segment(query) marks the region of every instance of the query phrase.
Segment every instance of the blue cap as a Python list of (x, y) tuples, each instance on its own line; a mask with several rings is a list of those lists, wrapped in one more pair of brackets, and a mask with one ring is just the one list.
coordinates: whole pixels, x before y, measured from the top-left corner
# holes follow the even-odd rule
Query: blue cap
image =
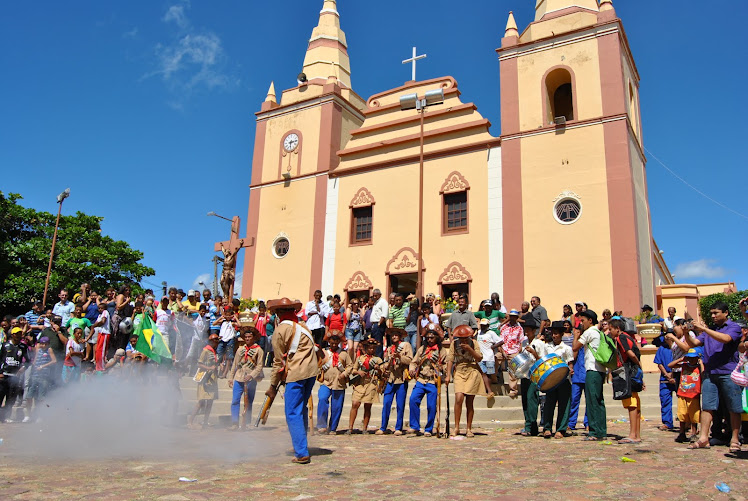
[(688, 350), (688, 351), (685, 356), (687, 357), (691, 357), (700, 358), (703, 356), (703, 348), (701, 347), (693, 347)]
[(520, 315), (519, 311), (515, 309), (511, 309), (509, 313), (510, 316), (518, 316)]

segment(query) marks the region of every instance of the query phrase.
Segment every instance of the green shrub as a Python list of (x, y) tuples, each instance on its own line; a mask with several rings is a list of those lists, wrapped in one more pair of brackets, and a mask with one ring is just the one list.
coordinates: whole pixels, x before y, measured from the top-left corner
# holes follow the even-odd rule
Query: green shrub
[(711, 317), (710, 312), (712, 305), (718, 301), (722, 301), (726, 302), (729, 308), (729, 316), (734, 321), (744, 320), (739, 307), (739, 300), (748, 296), (748, 290), (743, 290), (731, 294), (719, 293), (712, 294), (699, 299), (699, 309), (701, 317), (708, 325), (711, 325)]

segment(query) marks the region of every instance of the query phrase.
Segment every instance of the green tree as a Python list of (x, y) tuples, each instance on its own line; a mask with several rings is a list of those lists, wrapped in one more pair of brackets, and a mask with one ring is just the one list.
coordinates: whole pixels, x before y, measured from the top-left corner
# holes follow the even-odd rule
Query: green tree
[(729, 311), (729, 317), (734, 321), (739, 321), (743, 320), (739, 305), (740, 300), (748, 296), (748, 290), (743, 290), (731, 294), (717, 293), (706, 296), (698, 300), (701, 318), (709, 325), (712, 324), (710, 312), (712, 305), (718, 301), (723, 301), (728, 305)]
[[(139, 288), (139, 282), (145, 277), (155, 275), (155, 270), (140, 263), (143, 253), (130, 247), (127, 242), (115, 240), (101, 233), (101, 222), (103, 218), (78, 212), (73, 216), (61, 216), (47, 300), (48, 305), (55, 302), (59, 289), (68, 287), (72, 296), (82, 283), (89, 283), (94, 290), (102, 294), (108, 286), (117, 287), (127, 283)], [(5, 194), (0, 190), (0, 310), (6, 313), (19, 313), (28, 309), (31, 299), (42, 299), (55, 223), (56, 215), (24, 207), (17, 202), (23, 197), (16, 193)]]

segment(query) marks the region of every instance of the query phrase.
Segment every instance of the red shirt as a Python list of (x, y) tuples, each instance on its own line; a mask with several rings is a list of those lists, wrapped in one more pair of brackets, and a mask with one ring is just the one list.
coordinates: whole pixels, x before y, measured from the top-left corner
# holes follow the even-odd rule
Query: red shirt
[(329, 315), (326, 320), (326, 325), (330, 330), (334, 330), (343, 331), (344, 327), (346, 323), (346, 316), (344, 312), (337, 312)]

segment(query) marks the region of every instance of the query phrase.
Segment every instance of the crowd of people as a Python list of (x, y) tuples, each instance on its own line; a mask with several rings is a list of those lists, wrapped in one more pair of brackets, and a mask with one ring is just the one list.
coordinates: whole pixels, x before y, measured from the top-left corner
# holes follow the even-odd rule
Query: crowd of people
[[(259, 303), (250, 311), (241, 311), (239, 299), (227, 301), (206, 291), (172, 289), (158, 301), (151, 290), (133, 297), (130, 287), (109, 288), (100, 296), (85, 283), (73, 297), (63, 288), (57, 303), (47, 308), (37, 301), (25, 315), (4, 317), (0, 325), (0, 420), (34, 420), (34, 408), (52, 391), (98, 375), (114, 374), (124, 377), (142, 373), (151, 364), (138, 349), (138, 327), (146, 316), (153, 321), (173, 356), (169, 369), (178, 376), (188, 374), (198, 383), (197, 405), (188, 417), (188, 427), (198, 428), (197, 415), (207, 424), (221, 378), (232, 391), (231, 428), (241, 429), (250, 423), (257, 384), (271, 365), (268, 395), (271, 400), (283, 382), (286, 415), (298, 462), (307, 462), (308, 401), (318, 380), (316, 433), (356, 433), (357, 416), (363, 403), (363, 432), (368, 432), (373, 402), (383, 401), (382, 415), (376, 434), (440, 436), (441, 385), (454, 384), (454, 433), (473, 437), (474, 397), (494, 398), (494, 388), (507, 389), (508, 396), (521, 399), (525, 420), (521, 435), (563, 439), (585, 428), (584, 441), (604, 440), (608, 434), (603, 388), (608, 380), (629, 414), (630, 433), (620, 443), (641, 442), (641, 393), (644, 389), (640, 348), (648, 342), (638, 334), (634, 320), (604, 308), (600, 317), (582, 301), (566, 305), (554, 321), (537, 296), (508, 311), (496, 292), (474, 308), (467, 295), (456, 292), (446, 301), (431, 293), (423, 298), (393, 292), (386, 300), (377, 288), (367, 297), (326, 296), (319, 289), (307, 303), (286, 298)], [(673, 430), (672, 401), (674, 392), (678, 400), (679, 442), (690, 442), (690, 448), (706, 448), (720, 442), (739, 452), (745, 390), (730, 378), (748, 346), (746, 327), (729, 320), (727, 304), (719, 302), (712, 306), (710, 327), (703, 321), (678, 317), (671, 307), (666, 318), (657, 316), (649, 305), (643, 305), (640, 322), (652, 324), (658, 332), (651, 341), (657, 348), (655, 362), (661, 373), (659, 389), (663, 430)], [(552, 385), (518, 368), (520, 362), (536, 366), (547, 359), (552, 368), (566, 371)], [(352, 402), (347, 429), (339, 430), (347, 386), (352, 387)], [(426, 398), (426, 426), (422, 426), (419, 409)], [(584, 394), (586, 413), (580, 421), (579, 408)], [(393, 403), (396, 414), (394, 428), (389, 427)], [(404, 423), (404, 406), (409, 405), (409, 423)], [(740, 303), (745, 320), (748, 297)]]

